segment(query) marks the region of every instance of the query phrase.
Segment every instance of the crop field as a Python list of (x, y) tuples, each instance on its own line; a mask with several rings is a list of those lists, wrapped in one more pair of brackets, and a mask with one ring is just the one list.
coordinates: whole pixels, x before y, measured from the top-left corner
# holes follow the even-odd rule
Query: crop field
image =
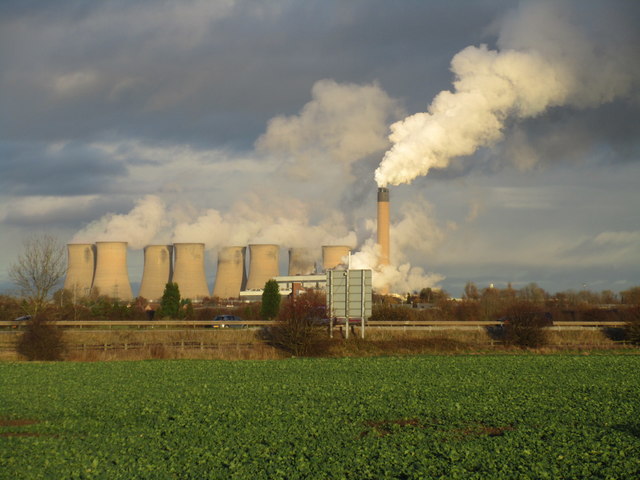
[(84, 363), (0, 363), (0, 477), (10, 479), (52, 478), (157, 479), (186, 478), (289, 479), (532, 478), (640, 478), (640, 355), (564, 355), (474, 355), (282, 360), (272, 361), (163, 360), (128, 362)]

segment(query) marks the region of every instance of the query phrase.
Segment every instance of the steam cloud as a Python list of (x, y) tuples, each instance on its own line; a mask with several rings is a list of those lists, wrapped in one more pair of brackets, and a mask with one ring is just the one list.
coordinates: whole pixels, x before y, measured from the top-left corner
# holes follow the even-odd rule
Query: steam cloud
[(93, 222), (72, 237), (71, 243), (91, 243), (97, 241), (127, 241), (132, 248), (139, 249), (152, 242), (160, 230), (167, 225), (165, 204), (158, 196), (148, 195), (138, 201), (134, 208), (128, 214), (108, 214)]
[(379, 186), (398, 185), (427, 174), (432, 168), (446, 168), (453, 158), (472, 154), (479, 148), (493, 145), (502, 138), (508, 121), (534, 117), (553, 107), (566, 106), (581, 108), (596, 106), (629, 94), (639, 77), (638, 63), (632, 47), (625, 44), (625, 39), (607, 32), (590, 36), (569, 21), (577, 12), (563, 10), (564, 3), (533, 2), (525, 4), (502, 24), (497, 50), (491, 50), (485, 45), (467, 47), (453, 57), (450, 67), (455, 77), (452, 91), (442, 91), (432, 101), (427, 112), (417, 113), (391, 125), (390, 139), (393, 145), (386, 153), (375, 173), (375, 180)]
[[(360, 245), (359, 249), (351, 258), (351, 267), (355, 269), (371, 269), (374, 273), (372, 279), (374, 289), (380, 289), (386, 286), (395, 292), (414, 292), (426, 287), (436, 287), (445, 277), (437, 273), (426, 272), (423, 268), (412, 266), (407, 259), (407, 252), (413, 251), (428, 255), (444, 240), (446, 233), (437, 223), (433, 217), (431, 205), (423, 200), (417, 198), (401, 206), (402, 218), (390, 226), (391, 256), (391, 261), (389, 265), (380, 265), (379, 259), (380, 255), (379, 246), (376, 242), (375, 237), (376, 226), (374, 221), (367, 222), (368, 238)], [(445, 230), (451, 230), (457, 227), (453, 224), (449, 224)]]

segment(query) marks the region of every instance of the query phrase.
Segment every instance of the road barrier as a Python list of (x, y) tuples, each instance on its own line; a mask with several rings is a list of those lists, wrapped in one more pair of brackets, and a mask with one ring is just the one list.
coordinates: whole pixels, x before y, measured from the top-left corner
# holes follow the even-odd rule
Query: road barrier
[[(133, 329), (152, 328), (160, 327), (165, 328), (194, 329), (198, 328), (230, 326), (238, 327), (242, 326), (255, 327), (275, 325), (275, 321), (255, 320), (242, 320), (236, 325), (229, 321), (197, 320), (155, 320), (151, 321), (145, 320), (64, 320), (49, 322), (53, 325), (65, 328), (101, 328), (128, 327)], [(367, 321), (367, 327), (481, 327), (501, 326), (502, 322), (490, 321)], [(605, 327), (618, 328), (626, 326), (626, 322), (614, 321), (573, 322), (569, 321), (554, 321), (552, 327), (600, 328)], [(24, 327), (25, 322), (7, 321), (0, 321), (0, 328)]]

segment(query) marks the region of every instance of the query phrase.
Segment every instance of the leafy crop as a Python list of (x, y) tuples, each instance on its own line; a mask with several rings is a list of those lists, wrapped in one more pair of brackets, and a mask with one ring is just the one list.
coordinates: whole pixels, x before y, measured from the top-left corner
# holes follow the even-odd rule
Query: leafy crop
[(368, 479), (423, 478), (640, 478), (640, 355), (562, 356), (497, 356), (435, 356), (388, 358), (297, 359), (256, 362), (192, 361), (156, 361), (96, 363), (0, 363), (0, 478), (213, 478), (262, 479), (327, 478)]

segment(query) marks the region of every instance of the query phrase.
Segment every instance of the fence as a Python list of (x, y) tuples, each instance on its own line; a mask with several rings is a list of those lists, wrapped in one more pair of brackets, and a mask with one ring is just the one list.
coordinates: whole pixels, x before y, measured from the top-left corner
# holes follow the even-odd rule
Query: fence
[[(256, 320), (244, 320), (235, 322), (225, 321), (193, 320), (157, 320), (151, 321), (129, 320), (106, 321), (100, 320), (66, 320), (50, 322), (51, 324), (66, 328), (95, 328), (106, 329), (127, 327), (132, 329), (153, 328), (159, 327), (164, 328), (193, 329), (211, 327), (233, 326), (237, 328), (241, 326), (256, 327), (273, 325), (274, 321)], [(385, 327), (443, 327), (447, 328), (456, 327), (482, 327), (501, 326), (502, 322), (488, 321), (370, 321), (366, 324), (368, 328)], [(554, 321), (552, 328), (570, 327), (575, 328), (600, 328), (604, 327), (621, 328), (625, 326), (626, 322), (614, 321), (573, 322), (569, 321)], [(0, 328), (16, 328), (24, 326), (24, 322), (8, 321), (0, 321)]]

